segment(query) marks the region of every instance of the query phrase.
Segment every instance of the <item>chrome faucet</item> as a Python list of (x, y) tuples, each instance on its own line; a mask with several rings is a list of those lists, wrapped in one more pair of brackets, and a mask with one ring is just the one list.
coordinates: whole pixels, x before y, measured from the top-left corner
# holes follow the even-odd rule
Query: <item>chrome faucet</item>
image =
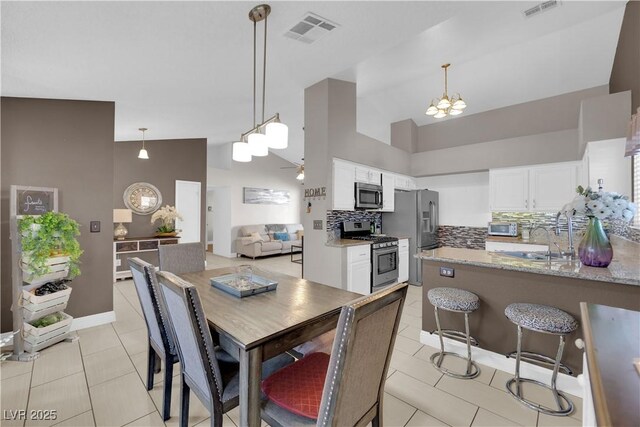
[[(573, 234), (572, 219), (570, 215), (565, 211), (564, 214), (567, 220), (568, 236), (568, 249), (566, 252), (560, 250), (560, 255), (564, 257), (568, 257), (573, 260), (575, 257), (575, 249), (573, 245)], [(562, 211), (559, 211), (556, 216), (555, 231), (556, 236), (560, 236), (560, 217), (563, 213)]]
[(546, 254), (545, 254), (548, 259), (552, 258), (551, 257), (551, 238), (549, 230), (543, 226), (539, 225), (532, 229), (532, 230), (530, 234), (532, 237), (536, 230), (541, 229), (545, 231), (547, 236), (548, 249)]

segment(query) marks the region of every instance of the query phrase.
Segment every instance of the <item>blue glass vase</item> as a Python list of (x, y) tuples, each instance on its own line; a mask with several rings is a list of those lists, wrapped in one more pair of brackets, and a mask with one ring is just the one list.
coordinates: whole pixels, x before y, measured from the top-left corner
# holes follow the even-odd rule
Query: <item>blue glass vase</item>
[(611, 263), (613, 256), (613, 249), (600, 220), (595, 217), (589, 217), (589, 221), (583, 238), (580, 243), (578, 249), (579, 258), (584, 265), (596, 267), (606, 267)]

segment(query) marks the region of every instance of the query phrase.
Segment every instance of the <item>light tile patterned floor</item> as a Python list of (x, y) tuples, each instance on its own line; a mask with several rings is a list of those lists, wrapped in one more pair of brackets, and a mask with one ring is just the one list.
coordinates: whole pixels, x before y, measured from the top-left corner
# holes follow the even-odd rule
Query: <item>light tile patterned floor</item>
[[(44, 425), (73, 426), (164, 426), (158, 411), (161, 407), (162, 375), (156, 374), (154, 389), (148, 393), (145, 386), (147, 349), (146, 328), (132, 281), (122, 281), (114, 286), (114, 305), (117, 321), (111, 324), (79, 331), (80, 340), (70, 343), (64, 342), (45, 350), (35, 362), (23, 363), (5, 361), (0, 365), (1, 411), (21, 409), (57, 409), (58, 416), (55, 422), (20, 422), (5, 420), (0, 421), (1, 426)], [(577, 409), (571, 417), (560, 418), (543, 415), (522, 406), (504, 391), (504, 383), (509, 377), (508, 373), (481, 365), (481, 375), (473, 380), (459, 380), (444, 376), (432, 367), (428, 357), (436, 350), (419, 342), (422, 306), (420, 288), (410, 287), (387, 380), (384, 407), (384, 426), (510, 426), (514, 425), (539, 426), (579, 426), (582, 407), (581, 399), (572, 397)], [(288, 255), (254, 260), (244, 258), (228, 259), (207, 254), (208, 268), (248, 264), (297, 276), (301, 275), (301, 265), (290, 262)], [(192, 395), (189, 426), (209, 426), (209, 415), (198, 399)], [(166, 426), (178, 425), (178, 399), (179, 381), (173, 381), (172, 417)], [(541, 403), (549, 402), (550, 396), (540, 389), (524, 387), (527, 396)], [(240, 422), (237, 408), (224, 416), (224, 426), (234, 427)], [(447, 367), (461, 367), (459, 359), (446, 361)]]

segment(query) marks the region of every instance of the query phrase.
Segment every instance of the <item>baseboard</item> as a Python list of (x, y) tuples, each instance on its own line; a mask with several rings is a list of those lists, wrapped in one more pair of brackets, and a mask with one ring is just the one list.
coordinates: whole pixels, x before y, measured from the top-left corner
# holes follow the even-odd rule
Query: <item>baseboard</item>
[[(114, 322), (116, 321), (116, 316), (114, 311), (110, 311), (92, 315), (75, 318), (73, 320), (70, 327), (70, 331), (74, 331), (84, 329)], [(7, 332), (0, 334), (0, 343), (2, 347), (13, 345), (13, 332)]]
[(98, 326), (105, 324), (111, 323), (116, 321), (116, 316), (114, 311), (110, 311), (92, 315), (74, 318), (71, 324), (70, 330), (73, 331)]
[[(497, 353), (484, 349), (476, 347), (472, 347), (472, 356), (473, 360), (481, 364), (510, 373), (515, 372), (515, 359), (505, 357), (505, 355)], [(557, 385), (558, 389), (575, 396), (582, 398), (584, 381), (582, 375), (575, 377), (566, 374), (560, 373), (557, 379)], [(521, 376), (537, 380), (549, 384), (552, 376), (552, 370), (526, 362), (521, 362), (520, 368)], [(445, 350), (457, 353), (466, 357), (466, 344), (445, 337)], [(421, 343), (436, 348), (440, 348), (439, 338), (437, 334), (432, 334), (426, 331), (421, 331), (420, 339)]]

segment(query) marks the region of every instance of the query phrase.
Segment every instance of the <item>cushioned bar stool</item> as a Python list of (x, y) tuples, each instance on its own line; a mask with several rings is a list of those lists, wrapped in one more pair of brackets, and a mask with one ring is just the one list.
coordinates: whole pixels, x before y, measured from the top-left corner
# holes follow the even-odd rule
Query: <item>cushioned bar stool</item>
[[(517, 341), (515, 377), (506, 382), (506, 387), (508, 392), (519, 401), (530, 408), (548, 415), (563, 416), (571, 414), (574, 408), (573, 404), (563, 392), (557, 390), (556, 383), (558, 372), (562, 370), (570, 374), (572, 373), (570, 369), (561, 363), (566, 336), (577, 329), (578, 323), (573, 316), (557, 308), (538, 304), (520, 303), (514, 303), (506, 307), (505, 314), (510, 321), (517, 325), (518, 335)], [(522, 342), (523, 328), (533, 331), (559, 336), (559, 346), (555, 360), (540, 354), (522, 351)], [(557, 407), (557, 409), (538, 404), (524, 398), (522, 394), (521, 382), (526, 382), (536, 384), (552, 391)], [(520, 377), (520, 360), (525, 360), (544, 365), (553, 365), (553, 372), (550, 385), (531, 379)], [(513, 352), (506, 357), (513, 357)]]
[[(477, 377), (480, 373), (480, 368), (471, 360), (471, 345), (478, 346), (477, 340), (470, 336), (469, 327), (469, 314), (473, 312), (479, 308), (480, 302), (478, 296), (468, 291), (455, 288), (443, 288), (430, 289), (427, 295), (430, 302), (434, 307), (437, 330), (440, 342), (440, 352), (433, 354), (430, 359), (432, 363), (438, 370), (447, 375), (455, 378), (464, 379), (471, 379)], [(442, 330), (439, 317), (439, 309), (459, 313), (463, 313), (465, 318), (465, 333), (454, 330)], [(467, 345), (467, 358), (452, 352), (445, 352), (443, 338), (444, 336), (455, 339), (463, 339)], [(443, 358), (447, 355), (460, 358), (467, 361), (467, 365), (465, 373), (461, 374), (442, 367)]]

